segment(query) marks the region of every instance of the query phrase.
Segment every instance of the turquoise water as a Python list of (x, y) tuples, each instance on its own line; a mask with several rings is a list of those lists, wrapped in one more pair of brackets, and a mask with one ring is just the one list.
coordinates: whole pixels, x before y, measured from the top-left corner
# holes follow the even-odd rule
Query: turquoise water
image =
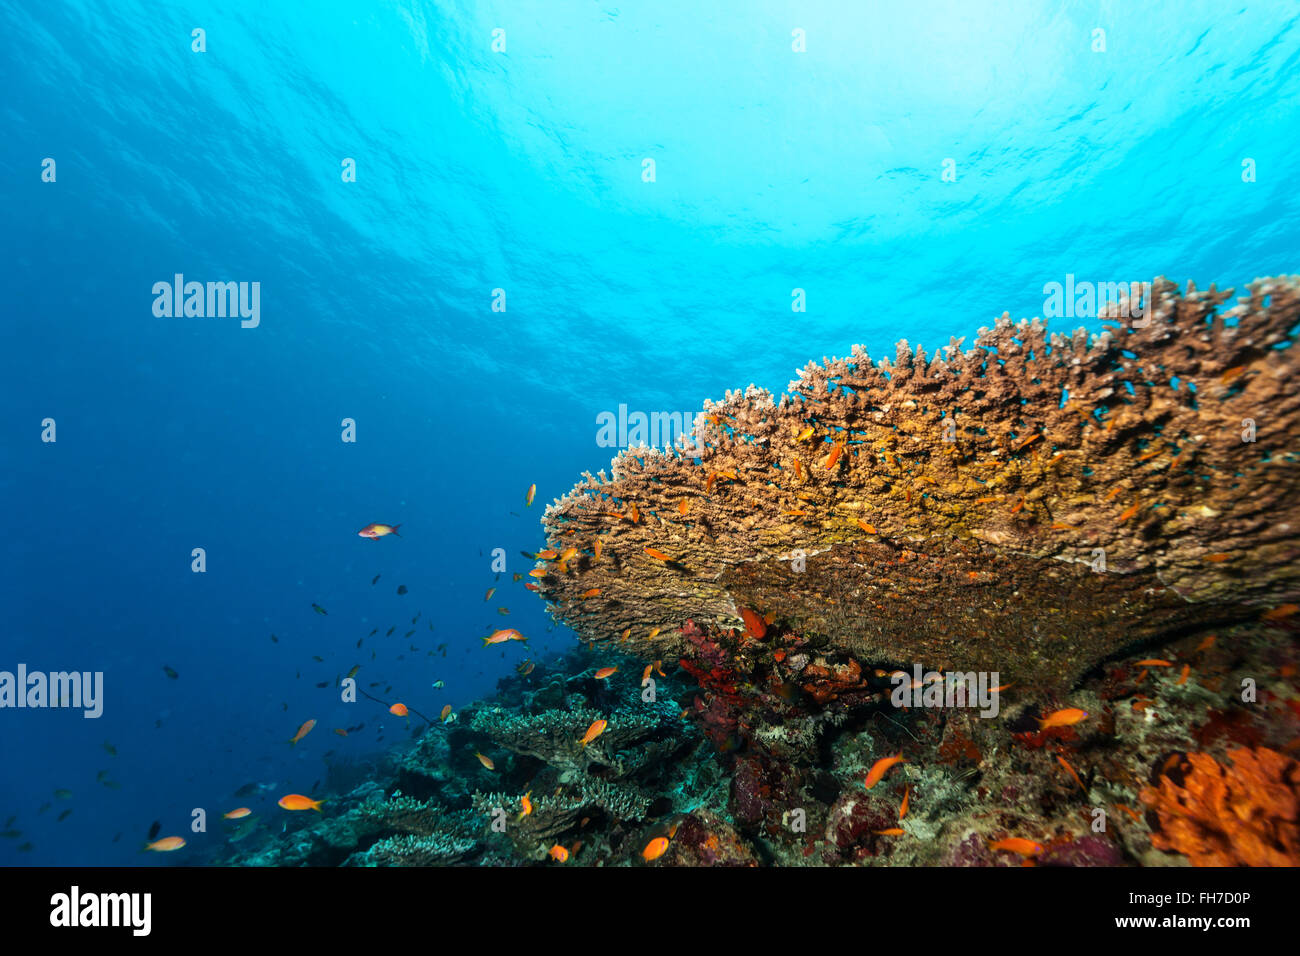
[[(1010, 313), (1041, 315), (1046, 282), (1170, 279), (1233, 285), (1297, 269), (1300, 202), (1300, 8), (1291, 2), (1145, 4), (783, 3), (260, 4), (0, 3), (3, 362), (3, 492), (10, 509), (1, 669), (102, 671), (103, 716), (58, 709), (0, 710), (0, 819), (14, 815), (22, 837), (0, 839), (0, 863), (175, 863), (137, 853), (152, 820), (190, 837), (193, 862), (216, 837), (188, 833), (193, 807), (219, 816), (250, 781), (304, 793), (340, 761), (362, 764), (419, 728), (367, 701), (341, 704), (332, 681), (351, 667), (426, 714), (479, 697), (522, 661), (572, 643), (510, 575), (530, 568), (518, 551), (541, 548), (541, 508), (614, 454), (596, 440), (602, 411), (685, 411), (750, 382), (780, 392), (800, 365), (861, 343), (880, 358), (902, 337), (931, 349)], [(155, 285), (186, 280), (259, 283), (258, 320), (155, 316)], [(483, 649), (478, 638), (493, 626), (519, 627), (532, 642)], [(355, 533), (369, 522), (402, 523), (401, 537), (368, 542)], [(310, 716), (320, 725), (293, 749), (285, 741)], [(509, 562), (499, 582), (489, 563), (497, 547)], [(205, 549), (206, 572), (192, 572), (192, 549)], [(344, 418), (356, 421), (356, 442), (341, 441)], [(345, 740), (330, 730), (366, 723)]]

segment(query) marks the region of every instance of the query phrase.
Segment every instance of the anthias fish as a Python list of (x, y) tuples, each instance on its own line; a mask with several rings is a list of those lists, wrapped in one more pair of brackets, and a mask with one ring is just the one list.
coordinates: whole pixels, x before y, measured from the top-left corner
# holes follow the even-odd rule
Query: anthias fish
[(372, 539), (377, 539), (383, 536), (392, 535), (400, 536), (397, 531), (400, 525), (389, 525), (377, 523), (373, 523), (367, 525), (358, 532), (359, 536)]

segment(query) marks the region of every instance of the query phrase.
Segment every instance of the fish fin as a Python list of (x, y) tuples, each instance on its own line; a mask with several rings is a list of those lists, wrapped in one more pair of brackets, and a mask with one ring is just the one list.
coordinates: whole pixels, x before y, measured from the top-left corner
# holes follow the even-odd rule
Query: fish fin
[(391, 533), (394, 535), (400, 537), (400, 534), (398, 534), (398, 529), (401, 525), (393, 525)]

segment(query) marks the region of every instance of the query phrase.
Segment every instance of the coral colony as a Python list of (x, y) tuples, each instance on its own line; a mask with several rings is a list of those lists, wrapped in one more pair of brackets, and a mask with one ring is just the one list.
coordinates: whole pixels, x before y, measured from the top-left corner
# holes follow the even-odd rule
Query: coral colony
[(396, 762), (292, 829), (240, 850), (233, 861), (260, 864), (813, 865), (1294, 865), (1300, 862), (1300, 691), (1294, 638), (1300, 599), (1300, 390), (1296, 386), (1300, 278), (1261, 279), (1228, 308), (1229, 292), (1144, 283), (1141, 321), (1119, 302), (1101, 335), (1050, 333), (1043, 323), (1000, 319), (967, 349), (956, 339), (932, 356), (900, 342), (895, 360), (872, 361), (863, 350), (805, 367), (780, 398), (753, 387), (706, 404), (686, 442), (669, 451), (640, 446), (618, 453), (610, 474), (588, 475), (544, 513), (546, 545), (528, 581), (582, 645), (501, 682), (498, 694), (435, 724)]

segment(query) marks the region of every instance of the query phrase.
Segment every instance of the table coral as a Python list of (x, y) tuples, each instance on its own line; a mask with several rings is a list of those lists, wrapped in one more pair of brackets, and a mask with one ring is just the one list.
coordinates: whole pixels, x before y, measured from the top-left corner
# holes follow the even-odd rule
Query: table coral
[(936, 667), (1000, 672), (1003, 679), (1059, 691), (1123, 646), (1178, 631), (1252, 619), (1271, 606), (1300, 598), (1300, 475), (1293, 437), (1300, 415), (1295, 330), (1300, 317), (1300, 278), (1259, 279), (1236, 305), (1219, 310), (1232, 293), (1152, 282), (1144, 327), (1119, 326), (1096, 335), (1049, 333), (1041, 321), (1013, 323), (1005, 314), (965, 352), (956, 338), (931, 357), (901, 341), (894, 361), (873, 362), (864, 350), (807, 366), (779, 399), (753, 386), (704, 405), (690, 447), (668, 453), (642, 448), (620, 452), (609, 476), (588, 474), (543, 516), (552, 549), (579, 548), (568, 561), (544, 562), (538, 584), (554, 615), (592, 642), (612, 639), (645, 659), (677, 657), (693, 649), (680, 630), (686, 621), (744, 630), (743, 610), (751, 609), (860, 661), (925, 661)]

